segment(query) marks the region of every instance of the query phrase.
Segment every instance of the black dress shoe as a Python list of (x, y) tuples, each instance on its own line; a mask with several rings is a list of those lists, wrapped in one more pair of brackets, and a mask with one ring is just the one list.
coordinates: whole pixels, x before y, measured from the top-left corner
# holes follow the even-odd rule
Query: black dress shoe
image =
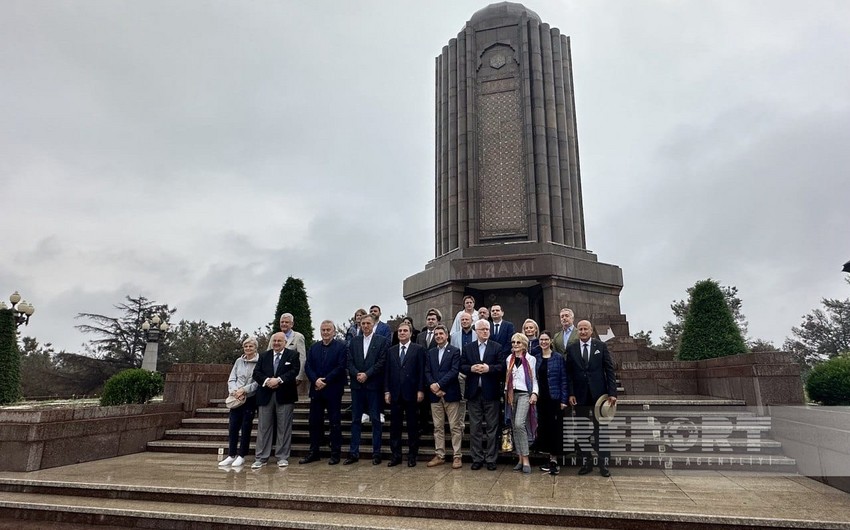
[(388, 464), (387, 468), (388, 467), (394, 467), (400, 464), (401, 464), (402, 460), (401, 458), (392, 458)]
[(359, 461), (359, 457), (353, 456), (349, 456), (343, 463), (343, 465), (348, 465), (356, 463)]
[(308, 453), (306, 456), (299, 460), (299, 464), (306, 464), (320, 460), (319, 456), (317, 454), (313, 453)]
[(417, 463), (416, 459), (411, 459), (413, 458), (409, 459), (408, 460), (407, 466), (410, 467), (414, 467), (418, 464)]
[(486, 466), (488, 470), (493, 471), (497, 469), (497, 464), (494, 462), (490, 462), (486, 464)]
[(381, 456), (374, 456), (372, 460), (372, 464), (375, 465), (380, 465), (382, 461), (382, 460)]
[(340, 463), (340, 457), (338, 456), (331, 456), (331, 457), (328, 462), (328, 465), (336, 465)]
[(482, 468), (483, 467), (483, 463), (479, 462), (475, 462), (471, 465), (471, 469), (474, 470), (478, 470)]
[(589, 474), (592, 470), (592, 466), (583, 466), (579, 469), (578, 474), (580, 475), (584, 475)]
[(603, 477), (609, 477), (612, 475), (607, 467), (601, 467), (600, 470), (600, 475)]

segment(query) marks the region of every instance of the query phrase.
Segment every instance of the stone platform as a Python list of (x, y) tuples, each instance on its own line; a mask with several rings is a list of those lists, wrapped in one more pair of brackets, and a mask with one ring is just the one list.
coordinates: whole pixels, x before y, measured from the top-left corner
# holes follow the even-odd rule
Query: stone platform
[(427, 469), (422, 463), (414, 468), (375, 466), (365, 459), (352, 466), (328, 466), (325, 460), (307, 465), (292, 464), (283, 470), (272, 463), (259, 470), (217, 468), (215, 455), (144, 453), (38, 471), (0, 473), (0, 528), (78, 527), (197, 528), (387, 528), (448, 529), (530, 527), (623, 528), (850, 528), (850, 495), (796, 474), (618, 468), (608, 480), (596, 474), (578, 477), (572, 467), (555, 477), (538, 472), (526, 476), (512, 472), (510, 465), (500, 465), (496, 471), (463, 469), (453, 470), (447, 465)]

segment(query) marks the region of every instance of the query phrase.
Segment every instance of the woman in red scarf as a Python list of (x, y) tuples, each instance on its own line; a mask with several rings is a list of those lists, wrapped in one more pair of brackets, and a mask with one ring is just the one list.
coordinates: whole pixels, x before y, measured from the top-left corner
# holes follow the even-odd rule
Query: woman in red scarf
[(523, 333), (515, 333), (511, 339), (511, 355), (507, 358), (506, 387), (506, 400), (505, 421), (512, 424), (514, 448), (520, 458), (513, 471), (520, 471), (526, 474), (531, 474), (531, 469), (529, 459), (529, 445), (534, 439), (537, 430), (536, 405), (538, 394), (538, 384), (536, 376), (536, 360), (532, 355), (528, 355), (529, 340)]

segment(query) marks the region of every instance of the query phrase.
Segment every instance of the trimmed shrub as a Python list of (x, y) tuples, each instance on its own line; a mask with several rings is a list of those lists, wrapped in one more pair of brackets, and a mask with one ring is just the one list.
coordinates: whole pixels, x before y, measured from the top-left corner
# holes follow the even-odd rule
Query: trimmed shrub
[(127, 369), (113, 376), (105, 383), (100, 402), (102, 406), (129, 404), (144, 404), (154, 397), (162, 393), (164, 386), (163, 377), (158, 373), (140, 369)]
[(845, 354), (816, 365), (811, 371), (806, 381), (806, 390), (810, 399), (825, 405), (850, 405), (850, 355)]
[(9, 309), (2, 309), (0, 313), (0, 404), (7, 404), (17, 402), (21, 396), (20, 371), (20, 355), (17, 343), (16, 328), (13, 311)]
[(718, 282), (708, 279), (696, 283), (693, 288), (689, 304), (689, 309), (684, 322), (679, 351), (679, 360), (698, 360), (745, 353), (749, 352), (740, 330), (736, 324), (732, 312), (727, 304)]

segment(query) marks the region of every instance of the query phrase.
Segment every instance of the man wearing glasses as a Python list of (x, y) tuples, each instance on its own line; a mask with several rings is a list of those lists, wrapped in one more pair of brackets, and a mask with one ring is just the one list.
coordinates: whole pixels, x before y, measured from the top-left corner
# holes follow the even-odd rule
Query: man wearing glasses
[(502, 348), (500, 344), (490, 340), (490, 321), (480, 320), (475, 323), (477, 339), (465, 346), (463, 350), (460, 370), (466, 377), (466, 388), (465, 395), (470, 418), (472, 470), (479, 470), (486, 464), (488, 470), (496, 470), (497, 445), (500, 398), (502, 394), (501, 377), (505, 370), (500, 352)]

